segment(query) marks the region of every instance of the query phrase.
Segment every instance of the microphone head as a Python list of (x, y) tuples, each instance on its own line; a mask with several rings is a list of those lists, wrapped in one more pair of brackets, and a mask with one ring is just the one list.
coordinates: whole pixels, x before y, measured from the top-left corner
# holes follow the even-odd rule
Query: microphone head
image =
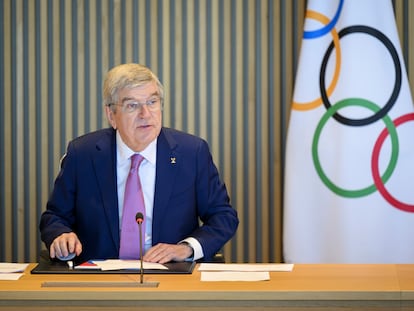
[(144, 216), (141, 212), (137, 212), (136, 217), (135, 215), (136, 221), (139, 225), (140, 224), (144, 221)]

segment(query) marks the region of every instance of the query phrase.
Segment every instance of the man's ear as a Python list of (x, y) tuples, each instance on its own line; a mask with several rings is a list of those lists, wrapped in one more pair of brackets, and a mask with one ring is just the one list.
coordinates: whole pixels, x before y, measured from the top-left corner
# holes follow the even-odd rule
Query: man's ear
[(115, 112), (114, 112), (110, 106), (105, 106), (105, 110), (108, 121), (113, 128), (116, 129), (116, 121), (114, 117)]

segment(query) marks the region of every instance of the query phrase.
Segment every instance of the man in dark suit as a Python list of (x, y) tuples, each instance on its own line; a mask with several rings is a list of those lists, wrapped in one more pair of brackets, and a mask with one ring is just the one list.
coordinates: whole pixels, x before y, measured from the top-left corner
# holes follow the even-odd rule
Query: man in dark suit
[(96, 259), (119, 258), (125, 185), (131, 163), (130, 156), (137, 153), (144, 157), (139, 169), (146, 212), (144, 261), (164, 263), (171, 261), (195, 260), (200, 259), (210, 260), (235, 233), (238, 225), (237, 212), (231, 207), (225, 186), (221, 181), (206, 142), (198, 137), (162, 126), (163, 87), (158, 78), (146, 67), (138, 64), (124, 64), (109, 70), (104, 83), (104, 101), (107, 118), (112, 127), (78, 137), (69, 143), (45, 211), (41, 217), (40, 225), (41, 237), (48, 249), (51, 258), (68, 256), (71, 252), (77, 256), (77, 261)]

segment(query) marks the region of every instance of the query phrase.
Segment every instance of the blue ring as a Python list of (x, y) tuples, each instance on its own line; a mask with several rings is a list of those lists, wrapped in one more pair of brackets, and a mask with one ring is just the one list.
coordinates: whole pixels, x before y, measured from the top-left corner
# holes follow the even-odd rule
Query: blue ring
[(339, 18), (343, 6), (344, 0), (340, 0), (337, 11), (336, 11), (335, 15), (331, 21), (328, 24), (321, 28), (316, 30), (310, 31), (304, 31), (303, 36), (304, 39), (313, 39), (319, 37), (321, 37), (329, 32), (333, 29), (337, 22)]

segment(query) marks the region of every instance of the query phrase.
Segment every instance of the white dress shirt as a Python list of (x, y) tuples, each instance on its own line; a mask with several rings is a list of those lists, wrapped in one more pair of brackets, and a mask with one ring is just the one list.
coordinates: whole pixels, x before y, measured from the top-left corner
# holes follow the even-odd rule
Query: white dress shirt
[[(156, 165), (156, 160), (157, 138), (144, 149), (139, 154), (145, 158), (141, 163), (139, 169), (139, 175), (143, 192), (146, 215), (145, 219), (146, 225), (145, 231), (144, 248), (146, 252), (152, 245), (152, 228), (153, 210), (155, 187)], [(130, 158), (135, 152), (132, 150), (125, 144), (117, 131), (116, 134), (117, 158), (117, 185), (118, 197), (119, 219), (119, 228), (121, 228), (122, 215), (126, 182), (130, 169), (131, 162)], [(192, 260), (196, 260), (204, 256), (201, 245), (195, 238), (190, 237), (180, 242), (188, 242), (193, 249), (194, 252)]]
[[(146, 252), (152, 245), (152, 225), (153, 207), (155, 187), (156, 159), (156, 149), (157, 139), (156, 139), (148, 145), (149, 146), (140, 153), (144, 158), (139, 167), (139, 175), (143, 192), (146, 215), (145, 219), (146, 225), (145, 231), (144, 248)], [(126, 182), (130, 169), (131, 162), (130, 158), (135, 152), (128, 147), (122, 140), (117, 130), (116, 136), (117, 154), (117, 184), (118, 196), (119, 218), (119, 228), (121, 228), (122, 215)]]

